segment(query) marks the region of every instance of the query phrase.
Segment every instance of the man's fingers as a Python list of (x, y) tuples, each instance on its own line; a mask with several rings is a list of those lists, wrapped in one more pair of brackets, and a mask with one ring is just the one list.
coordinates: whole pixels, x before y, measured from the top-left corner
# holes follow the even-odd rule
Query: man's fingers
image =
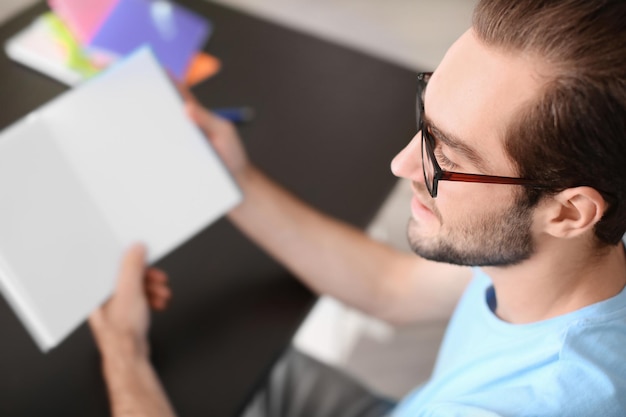
[(93, 328), (98, 328), (102, 326), (103, 317), (102, 316), (102, 308), (100, 307), (93, 311), (90, 315), (88, 319), (89, 325)]
[(194, 95), (191, 92), (187, 86), (174, 78), (175, 77), (170, 77), (170, 79), (176, 88), (178, 90), (179, 94), (185, 103), (193, 103), (198, 104), (198, 102)]
[(162, 270), (155, 268), (149, 268), (146, 272), (146, 276), (145, 278), (147, 282), (152, 282), (167, 283), (169, 279), (167, 273)]
[(209, 113), (203, 110), (202, 107), (192, 102), (186, 102), (186, 111), (191, 120), (199, 127), (201, 128), (207, 136), (210, 132), (212, 124), (212, 120)]
[(146, 250), (142, 244), (135, 244), (126, 252), (122, 261), (117, 287), (117, 291), (119, 294), (128, 295), (134, 294), (141, 290), (143, 284), (142, 279), (144, 275)]
[(161, 310), (166, 308), (172, 296), (172, 292), (167, 286), (161, 285), (155, 285), (151, 287), (146, 289), (146, 294), (151, 308), (155, 310)]
[(186, 110), (188, 115), (193, 122), (198, 125), (208, 138), (211, 139), (211, 136), (217, 132), (227, 132), (234, 129), (230, 123), (224, 119), (208, 110), (197, 103), (187, 102), (186, 105)]
[(170, 298), (149, 298), (148, 301), (149, 304), (151, 309), (156, 311), (160, 311), (164, 310), (168, 307), (170, 300)]
[(112, 298), (105, 302), (104, 305), (93, 311), (89, 317), (89, 323), (94, 330), (104, 326), (105, 318), (105, 309), (110, 308), (112, 303), (126, 305), (131, 305), (138, 291), (141, 291), (143, 277), (145, 265), (145, 249), (143, 245), (139, 244), (135, 244), (126, 251), (122, 259), (118, 274), (115, 292)]
[(166, 308), (172, 296), (172, 292), (168, 285), (168, 275), (163, 271), (155, 268), (151, 268), (146, 272), (145, 281), (145, 291), (151, 308), (155, 310), (162, 310)]
[(166, 284), (156, 283), (151, 283), (146, 286), (146, 295), (153, 297), (170, 298), (172, 296), (172, 292), (170, 288)]
[(202, 129), (207, 137), (211, 133), (216, 122), (219, 122), (219, 119), (200, 104), (187, 87), (180, 83), (175, 83), (179, 93), (185, 102), (186, 111), (191, 120)]

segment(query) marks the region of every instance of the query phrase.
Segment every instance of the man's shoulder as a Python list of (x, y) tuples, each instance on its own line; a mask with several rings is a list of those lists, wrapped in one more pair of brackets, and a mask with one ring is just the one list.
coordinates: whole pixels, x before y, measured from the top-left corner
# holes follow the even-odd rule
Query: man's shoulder
[(571, 323), (564, 332), (562, 346), (559, 357), (561, 363), (566, 371), (584, 370), (586, 375), (592, 369), (596, 369), (620, 380), (626, 398), (626, 352), (624, 348), (626, 344), (626, 307), (608, 314), (601, 314), (584, 318)]
[(542, 403), (557, 410), (571, 410), (572, 415), (588, 415), (621, 416), (626, 408), (626, 354), (624, 350), (626, 343), (626, 311), (623, 310), (606, 315), (592, 316), (570, 324), (563, 336), (563, 341), (558, 360), (549, 381), (542, 387)]
[(563, 344), (560, 355), (562, 360), (567, 361), (575, 360), (582, 361), (590, 360), (596, 363), (609, 363), (611, 367), (626, 366), (626, 354), (623, 347), (626, 346), (626, 289), (612, 298), (587, 307), (576, 313), (574, 320), (570, 321), (563, 334)]

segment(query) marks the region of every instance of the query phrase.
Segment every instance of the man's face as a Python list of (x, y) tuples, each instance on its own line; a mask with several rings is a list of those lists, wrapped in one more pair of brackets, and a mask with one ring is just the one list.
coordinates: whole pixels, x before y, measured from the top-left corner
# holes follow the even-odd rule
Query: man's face
[[(425, 115), (436, 143), (435, 156), (442, 169), (449, 171), (516, 177), (517, 173), (505, 151), (503, 141), (507, 127), (523, 105), (536, 97), (540, 86), (539, 77), (530, 57), (514, 56), (482, 45), (470, 29), (450, 49), (428, 84), (425, 95)], [(411, 217), (408, 234), (411, 245), (416, 253), (428, 259), (464, 265), (511, 265), (529, 258), (533, 251), (533, 210), (521, 204), (523, 192), (520, 186), (440, 181), (437, 199), (431, 198), (424, 183), (421, 160), (421, 133), (417, 133), (409, 145), (395, 157), (392, 163), (392, 171), (398, 176), (411, 180), (414, 194), (411, 204)]]

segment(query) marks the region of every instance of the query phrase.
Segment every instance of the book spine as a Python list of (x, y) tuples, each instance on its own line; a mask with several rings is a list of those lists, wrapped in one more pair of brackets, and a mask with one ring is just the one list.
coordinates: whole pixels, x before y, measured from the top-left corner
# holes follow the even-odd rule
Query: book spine
[(27, 294), (24, 290), (12, 277), (15, 276), (2, 257), (0, 255), (0, 289), (6, 301), (17, 315), (37, 344), (41, 351), (45, 352), (54, 346), (53, 338), (44, 325), (37, 314), (33, 310), (32, 303), (29, 303)]

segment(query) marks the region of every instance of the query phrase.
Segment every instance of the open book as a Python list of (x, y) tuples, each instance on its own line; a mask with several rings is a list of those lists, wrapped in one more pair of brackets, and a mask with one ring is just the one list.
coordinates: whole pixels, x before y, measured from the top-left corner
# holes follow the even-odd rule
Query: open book
[(240, 201), (241, 192), (208, 142), (188, 118), (176, 90), (149, 50), (143, 49), (93, 79), (55, 99), (0, 133), (0, 288), (9, 303), (42, 350), (46, 351), (57, 344), (87, 318), (91, 311), (107, 299), (113, 290), (121, 256), (131, 243), (141, 241), (147, 245), (149, 262), (156, 261), (215, 220)]

